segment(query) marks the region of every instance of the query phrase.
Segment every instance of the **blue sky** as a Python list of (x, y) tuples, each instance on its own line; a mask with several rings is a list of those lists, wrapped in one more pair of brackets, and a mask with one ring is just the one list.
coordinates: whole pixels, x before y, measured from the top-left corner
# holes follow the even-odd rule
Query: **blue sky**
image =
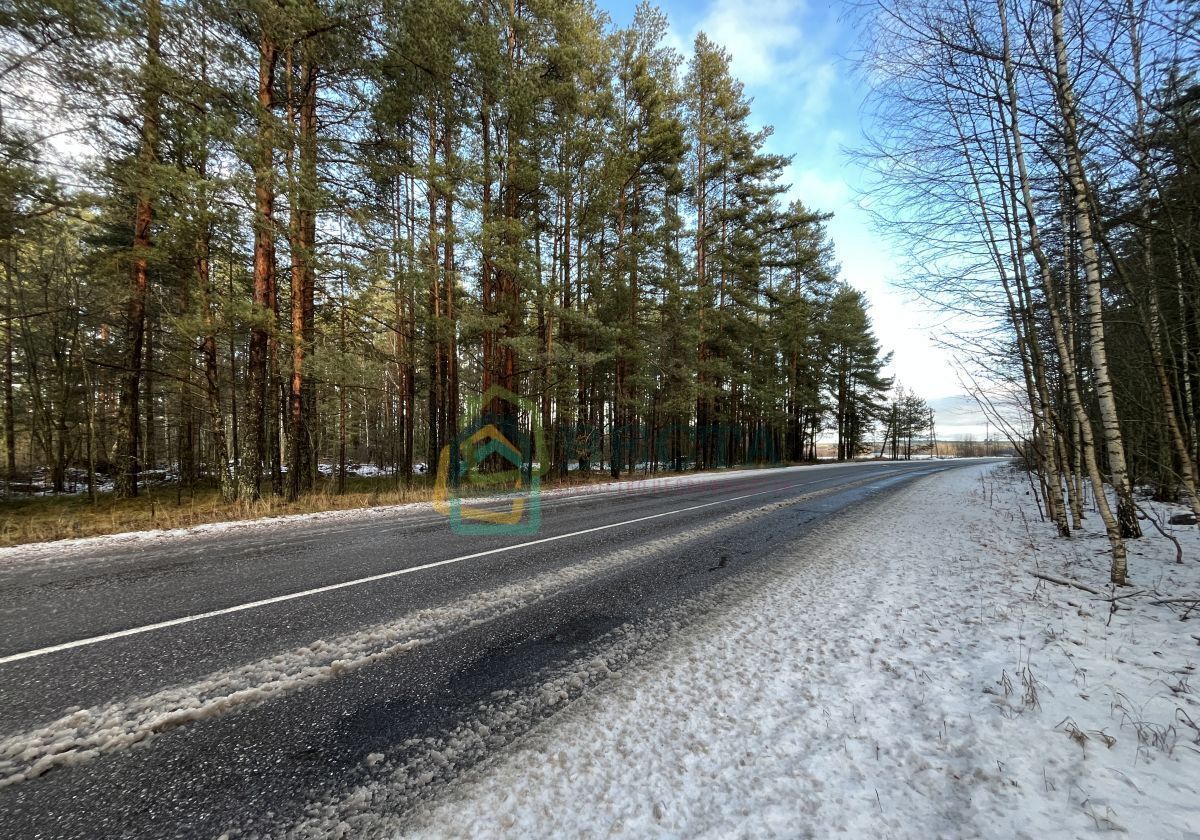
[[(970, 432), (982, 438), (983, 422), (952, 369), (952, 353), (933, 344), (939, 316), (893, 284), (901, 278), (902, 265), (884, 237), (873, 231), (868, 215), (859, 205), (863, 183), (859, 167), (844, 151), (860, 144), (864, 133), (863, 101), (867, 91), (853, 66), (857, 37), (849, 5), (840, 2), (824, 3), (795, 0), (662, 0), (656, 4), (669, 16), (672, 43), (686, 55), (696, 33), (702, 30), (731, 53), (733, 70), (753, 99), (753, 121), (774, 126), (769, 151), (795, 156), (787, 177), (796, 196), (810, 208), (835, 214), (828, 227), (846, 280), (867, 294), (876, 331), (885, 349), (894, 353), (892, 374), (904, 385), (930, 400), (938, 414), (939, 435), (948, 437)], [(597, 0), (619, 26), (630, 22), (637, 0)]]

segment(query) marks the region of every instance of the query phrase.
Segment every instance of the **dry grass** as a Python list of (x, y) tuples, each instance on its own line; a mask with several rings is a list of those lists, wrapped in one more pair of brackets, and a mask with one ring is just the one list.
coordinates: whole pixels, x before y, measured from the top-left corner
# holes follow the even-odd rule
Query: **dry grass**
[[(409, 488), (398, 488), (394, 478), (348, 476), (346, 493), (337, 494), (333, 479), (321, 479), (316, 491), (292, 502), (270, 495), (253, 504), (223, 502), (215, 489), (200, 488), (191, 493), (173, 487), (156, 487), (133, 499), (116, 499), (110, 494), (100, 494), (94, 504), (85, 495), (21, 497), (0, 500), (0, 547), (67, 538), (94, 536), (140, 530), (185, 528), (208, 523), (257, 519), (265, 517), (373, 507), (431, 500), (433, 489), (429, 478), (415, 479)], [(543, 488), (606, 484), (612, 481), (606, 473), (592, 472), (586, 475), (572, 474), (566, 481), (542, 479)], [(638, 473), (633, 479), (648, 477)], [(630, 480), (624, 474), (620, 480)]]
[(429, 500), (433, 491), (428, 483), (414, 484), (408, 488), (397, 488), (393, 479), (355, 479), (348, 481), (347, 493), (337, 494), (331, 481), (321, 483), (316, 491), (291, 502), (268, 496), (256, 503), (225, 503), (215, 489), (198, 489), (191, 493), (179, 493), (176, 488), (155, 488), (134, 499), (117, 499), (108, 494), (99, 495), (94, 505), (85, 495), (75, 496), (14, 498), (0, 502), (0, 547), (65, 538), (93, 536), (139, 530), (184, 528), (207, 523), (256, 519), (271, 516), (371, 507)]

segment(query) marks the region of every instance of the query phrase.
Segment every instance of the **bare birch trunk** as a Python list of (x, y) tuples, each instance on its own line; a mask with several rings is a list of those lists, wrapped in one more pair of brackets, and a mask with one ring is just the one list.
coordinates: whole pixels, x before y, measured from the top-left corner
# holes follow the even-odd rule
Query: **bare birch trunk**
[[(1043, 477), (1043, 488), (1049, 514), (1063, 537), (1071, 536), (1062, 500), (1062, 484), (1055, 458), (1056, 441), (1062, 445), (1044, 384), (1045, 376), (1038, 348), (1034, 322), (1030, 315), (1023, 290), (1027, 288), (1024, 255), (1020, 240), (1019, 216), (1016, 204), (1005, 201), (1005, 224), (1008, 229), (1008, 259), (1012, 266), (1014, 276), (1011, 284), (1004, 264), (1005, 256), (988, 212), (980, 178), (968, 148), (966, 134), (957, 116), (951, 114), (968, 168), (987, 237), (990, 252), (1000, 278), (1021, 361), (1022, 373), (1033, 421), (1032, 442), (1037, 461), (1036, 467)], [(1011, 151), (1005, 143), (1006, 162), (1011, 172)], [(1002, 190), (1007, 186), (1001, 176), (1000, 185)], [(1000, 172), (998, 160), (995, 171)], [(1016, 298), (1012, 292), (1016, 285)], [(1002, 112), (998, 118), (1003, 122)]]
[(1155, 373), (1162, 396), (1162, 407), (1166, 418), (1173, 451), (1180, 466), (1179, 474), (1192, 511), (1200, 520), (1200, 496), (1197, 492), (1197, 472), (1177, 413), (1163, 348), (1162, 321), (1157, 285), (1154, 277), (1151, 244), (1149, 146), (1145, 131), (1146, 105), (1143, 91), (1139, 21), (1133, 0), (1128, 0), (1127, 7), (1130, 20), (1130, 39), (1133, 80), (1132, 90), (1135, 104), (1135, 135), (1138, 172), (1140, 219), (1140, 234), (1144, 276), (1147, 287), (1148, 333)]
[[(1078, 142), (1073, 88), (1069, 74), (1063, 28), (1063, 0), (1051, 0), (1053, 34), (1059, 105), (1063, 123), (1067, 162), (1067, 175), (1072, 191), (1086, 283), (1090, 353), (1095, 387), (1113, 487), (1117, 498), (1117, 516), (1122, 538), (1138, 538), (1141, 533), (1129, 478), (1116, 404), (1109, 372), (1103, 320), (1103, 305), (1098, 251), (1092, 229), (1087, 189)], [(1118, 575), (1124, 583), (1124, 564), (1122, 559), (1120, 574), (1114, 569), (1114, 583)]]
[(1111, 575), (1114, 583), (1125, 584), (1126, 551), (1120, 528), (1108, 503), (1096, 458), (1090, 422), (1084, 409), (1065, 334), (1050, 266), (1041, 242), (1028, 171), (1025, 161), (1019, 117), (1020, 111), (1010, 46), (1005, 0), (996, 0), (1002, 28), (1004, 71), (1009, 112), (1009, 130), (1012, 140), (1022, 203), (1025, 211), (1030, 247), (1038, 266), (1047, 299), (1054, 339), (1061, 363), (1064, 384), (1072, 411), (1079, 425), (1086, 468), (1096, 496), (1097, 506), (1105, 525), (1113, 556)]

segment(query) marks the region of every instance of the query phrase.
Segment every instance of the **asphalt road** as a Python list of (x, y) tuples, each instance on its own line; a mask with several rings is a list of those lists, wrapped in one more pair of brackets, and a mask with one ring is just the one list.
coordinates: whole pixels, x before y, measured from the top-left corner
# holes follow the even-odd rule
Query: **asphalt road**
[[(792, 467), (615, 493), (543, 497), (541, 528), (533, 535), (460, 535), (428, 507), (138, 541), (94, 541), (63, 549), (0, 558), (0, 837), (197, 837), (321, 835), (329, 806), (357, 785), (419, 775), (421, 780), (374, 804), (400, 812), (563, 705), (561, 700), (543, 701), (547, 681), (606, 655), (613, 669), (651, 642), (629, 644), (632, 634), (669, 614), (676, 633), (690, 601), (711, 586), (760, 566), (832, 516), (853, 517), (859, 505), (919, 476), (956, 466), (953, 461)], [(442, 748), (455, 730), (485, 733), (453, 752)], [(586, 689), (594, 674), (564, 682), (567, 702)]]

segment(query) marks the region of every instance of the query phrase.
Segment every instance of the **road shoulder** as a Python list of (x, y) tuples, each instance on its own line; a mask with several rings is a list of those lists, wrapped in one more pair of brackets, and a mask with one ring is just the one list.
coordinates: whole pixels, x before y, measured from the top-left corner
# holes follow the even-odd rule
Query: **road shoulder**
[(1063, 542), (1042, 522), (1017, 477), (986, 467), (957, 470), (915, 482), (857, 521), (843, 519), (838, 531), (792, 556), (766, 587), (671, 641), (473, 772), (455, 789), (398, 832), (420, 836), (606, 835), (635, 836), (892, 835), (1070, 836), (1117, 828), (1147, 836), (1186, 836), (1200, 818), (1193, 792), (1200, 787), (1200, 734), (1187, 721), (1200, 721), (1200, 703), (1188, 680), (1196, 666), (1198, 617), (1179, 622), (1177, 610), (1150, 601), (1197, 590), (1197, 534), (1176, 529), (1190, 559), (1176, 567), (1173, 545), (1155, 535), (1138, 543), (1130, 571), (1146, 595), (1122, 600), (1112, 616), (1109, 603), (1078, 589), (1047, 584), (1030, 573), (1038, 570), (1095, 582), (1104, 580), (1103, 541), (1094, 524), (1078, 538)]

